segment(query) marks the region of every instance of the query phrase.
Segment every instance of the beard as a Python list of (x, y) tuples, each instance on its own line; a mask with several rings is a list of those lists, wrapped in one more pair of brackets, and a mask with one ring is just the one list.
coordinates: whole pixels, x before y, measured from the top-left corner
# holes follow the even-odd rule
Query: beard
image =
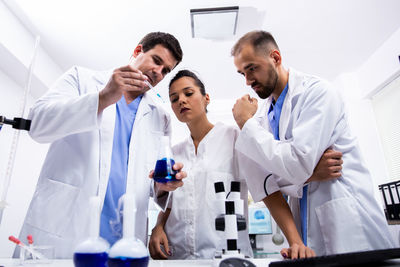
[(252, 84), (252, 87), (258, 85), (261, 87), (260, 90), (255, 91), (257, 94), (261, 99), (265, 99), (269, 97), (275, 89), (278, 81), (278, 74), (276, 70), (271, 66), (267, 74), (268, 79), (265, 85), (263, 85), (257, 82), (257, 81)]

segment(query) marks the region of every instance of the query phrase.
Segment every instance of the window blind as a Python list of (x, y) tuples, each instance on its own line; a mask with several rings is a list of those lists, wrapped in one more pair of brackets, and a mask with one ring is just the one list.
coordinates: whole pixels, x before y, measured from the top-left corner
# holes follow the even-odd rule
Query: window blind
[(389, 175), (387, 182), (400, 180), (400, 75), (384, 87), (372, 97), (372, 103), (376, 121), (378, 130), (380, 136)]

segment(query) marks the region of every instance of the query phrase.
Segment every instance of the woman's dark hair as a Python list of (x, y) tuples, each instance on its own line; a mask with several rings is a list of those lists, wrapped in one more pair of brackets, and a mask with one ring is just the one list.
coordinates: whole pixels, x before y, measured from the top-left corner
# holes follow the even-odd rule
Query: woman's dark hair
[(171, 80), (169, 84), (169, 90), (171, 86), (176, 80), (177, 80), (183, 77), (188, 77), (192, 78), (195, 82), (196, 86), (198, 86), (200, 89), (201, 94), (204, 96), (206, 95), (205, 87), (203, 83), (197, 76), (195, 73), (189, 70), (183, 69), (185, 70), (180, 70)]
[(180, 45), (177, 39), (172, 35), (168, 33), (160, 32), (151, 32), (142, 38), (142, 40), (138, 43), (141, 44), (143, 48), (143, 52), (148, 52), (146, 51), (150, 50), (159, 44), (161, 45), (170, 51), (175, 59), (177, 60), (177, 65), (181, 62), (183, 55)]

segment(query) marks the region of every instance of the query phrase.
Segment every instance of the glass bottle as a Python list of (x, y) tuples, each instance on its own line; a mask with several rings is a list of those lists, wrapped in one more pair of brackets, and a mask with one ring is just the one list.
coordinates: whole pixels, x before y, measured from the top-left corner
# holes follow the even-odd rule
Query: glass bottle
[(94, 267), (106, 267), (106, 264), (108, 256), (109, 246), (108, 242), (99, 236), (100, 218), (100, 198), (96, 196), (90, 199), (91, 212), (89, 237), (77, 246), (75, 249), (73, 258), (74, 266), (77, 267), (93, 266)]
[(108, 256), (107, 267), (147, 267), (149, 263), (149, 255), (146, 247), (143, 242), (135, 237), (135, 223), (136, 203), (133, 194), (125, 194), (123, 197), (124, 204), (123, 215), (123, 238), (117, 241), (111, 248)]

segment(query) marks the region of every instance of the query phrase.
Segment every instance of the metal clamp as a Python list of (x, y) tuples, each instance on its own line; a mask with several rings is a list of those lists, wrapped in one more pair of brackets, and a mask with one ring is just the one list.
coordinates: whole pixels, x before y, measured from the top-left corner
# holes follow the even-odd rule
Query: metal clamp
[(15, 118), (12, 120), (8, 119), (4, 116), (0, 116), (0, 131), (3, 125), (4, 124), (6, 124), (13, 125), (11, 126), (15, 129), (21, 130), (25, 130), (29, 131), (30, 129), (31, 124), (31, 120), (27, 120), (22, 118)]

